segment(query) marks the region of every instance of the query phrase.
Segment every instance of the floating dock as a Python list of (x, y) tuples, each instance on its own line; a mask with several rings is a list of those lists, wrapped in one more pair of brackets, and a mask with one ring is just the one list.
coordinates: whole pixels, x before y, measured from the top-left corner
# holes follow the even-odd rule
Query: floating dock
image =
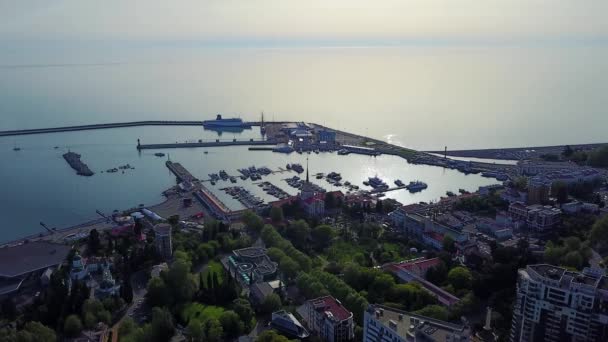
[(63, 153), (63, 157), (74, 170), (76, 170), (78, 175), (87, 176), (93, 176), (94, 172), (90, 170), (88, 166), (80, 160), (81, 156), (81, 155), (78, 154), (73, 152), (68, 152), (64, 154)]

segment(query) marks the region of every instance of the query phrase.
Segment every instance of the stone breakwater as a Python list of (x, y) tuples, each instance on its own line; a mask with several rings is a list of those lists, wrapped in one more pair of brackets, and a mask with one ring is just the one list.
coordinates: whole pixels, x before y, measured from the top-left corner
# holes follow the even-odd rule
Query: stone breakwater
[(76, 170), (77, 174), (79, 175), (86, 176), (90, 176), (94, 175), (94, 172), (90, 170), (90, 169), (86, 164), (81, 161), (81, 155), (78, 154), (73, 152), (70, 152), (63, 154), (63, 157), (74, 170)]

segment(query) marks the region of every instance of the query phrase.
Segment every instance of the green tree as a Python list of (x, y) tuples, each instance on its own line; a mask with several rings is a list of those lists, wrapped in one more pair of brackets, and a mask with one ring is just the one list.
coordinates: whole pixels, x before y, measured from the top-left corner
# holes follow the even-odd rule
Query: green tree
[(222, 328), (225, 333), (226, 338), (234, 338), (239, 336), (243, 333), (244, 329), (244, 324), (241, 320), (238, 314), (233, 311), (229, 310), (225, 311), (220, 315), (219, 320), (222, 326)]
[(590, 232), (589, 236), (589, 240), (596, 245), (600, 246), (600, 248), (604, 248), (608, 247), (608, 215), (605, 215), (594, 223)]
[(472, 274), (467, 268), (458, 266), (460, 267), (456, 267), (449, 271), (448, 276), (448, 282), (456, 289), (470, 289), (472, 284)]
[(103, 310), (97, 313), (97, 317), (99, 320), (100, 321), (106, 324), (110, 324), (112, 319), (112, 315), (109, 311), (105, 310)]
[(588, 161), (589, 165), (590, 165), (594, 167), (608, 167), (608, 145), (604, 145), (604, 146), (598, 148), (594, 150), (589, 154)]
[(559, 181), (555, 182), (551, 185), (551, 191), (552, 195), (556, 198), (558, 203), (562, 204), (567, 202), (569, 194), (568, 193), (568, 186), (565, 182)]
[(213, 318), (205, 320), (203, 324), (203, 340), (211, 342), (218, 342), (222, 341), (223, 337), (223, 329), (221, 324), (218, 319)]
[(306, 245), (306, 242), (310, 234), (311, 230), (308, 224), (303, 220), (298, 220), (289, 226), (287, 230), (287, 236), (295, 246), (302, 247)]
[(257, 232), (261, 231), (264, 226), (264, 222), (263, 222), (262, 218), (253, 212), (248, 210), (242, 216), (242, 220), (248, 228), (249, 228)]
[(446, 265), (442, 260), (438, 265), (429, 269), (426, 274), (426, 280), (427, 280), (434, 284), (440, 286), (447, 280), (448, 270)]
[(77, 315), (69, 315), (66, 319), (64, 325), (64, 329), (63, 329), (65, 334), (70, 337), (76, 337), (81, 333), (82, 329), (82, 323), (80, 319)]
[(175, 227), (179, 223), (180, 217), (179, 215), (173, 215), (169, 217), (167, 221), (169, 224)]
[(444, 321), (447, 321), (449, 318), (449, 314), (448, 310), (444, 307), (439, 305), (429, 305), (415, 312), (417, 314), (428, 317)]
[(203, 327), (201, 323), (197, 320), (196, 319), (192, 319), (188, 324), (187, 329), (188, 334), (191, 338), (193, 342), (202, 342), (203, 340)]
[(570, 157), (574, 152), (570, 145), (566, 145), (563, 150), (562, 155), (565, 157)]
[(127, 317), (120, 323), (119, 332), (119, 336), (121, 337), (126, 336), (132, 334), (136, 329), (137, 331), (138, 327), (131, 317)]
[(147, 288), (147, 292), (146, 296), (148, 303), (152, 306), (166, 306), (171, 305), (173, 301), (171, 292), (162, 278), (158, 277), (152, 277), (148, 283)]
[(283, 222), (284, 218), (284, 214), (282, 208), (277, 206), (273, 206), (270, 211), (270, 216), (273, 223), (279, 223)]
[(516, 189), (520, 191), (524, 191), (527, 189), (528, 181), (527, 177), (521, 176), (522, 177), (518, 177), (514, 180), (513, 184)]
[(334, 230), (331, 226), (327, 225), (320, 225), (312, 229), (311, 235), (315, 245), (322, 249), (325, 248), (331, 244), (331, 242), (335, 236)]
[(442, 246), (443, 244), (443, 250), (444, 250), (449, 253), (455, 253), (456, 251), (456, 247), (454, 239), (450, 236), (449, 235), (445, 235), (443, 239)]
[[(16, 333), (16, 341), (21, 342), (53, 342), (57, 341), (57, 337), (55, 331), (47, 327), (39, 322), (29, 322), (25, 324), (24, 329)], [(0, 339), (1, 341), (4, 335), (0, 335)]]
[(291, 258), (287, 256), (285, 256), (280, 262), (279, 266), (280, 270), (286, 278), (290, 280), (295, 278), (300, 270), (300, 266)]
[(232, 309), (236, 312), (240, 319), (244, 324), (245, 331), (249, 331), (252, 327), (253, 319), (255, 316), (254, 310), (248, 300), (242, 298), (238, 298), (233, 301)]
[(191, 267), (189, 263), (183, 260), (176, 260), (171, 266), (167, 275), (166, 283), (173, 294), (173, 298), (177, 304), (191, 301), (197, 290), (197, 285), (193, 275), (189, 272)]
[(166, 309), (162, 309), (155, 306), (152, 311), (152, 319), (150, 325), (150, 333), (154, 341), (169, 341), (175, 332), (175, 328), (173, 322), (171, 313)]
[(281, 305), (282, 305), (280, 297), (276, 294), (273, 293), (266, 297), (261, 306), (261, 311), (264, 313), (269, 314), (276, 311), (280, 309)]
[(288, 342), (291, 341), (287, 338), (283, 336), (278, 334), (276, 331), (272, 330), (267, 330), (258, 335), (256, 342)]
[(568, 252), (561, 260), (563, 261), (561, 263), (565, 266), (573, 267), (574, 268), (578, 269), (582, 269), (583, 263), (583, 259), (581, 255), (578, 251), (570, 251), (572, 252)]

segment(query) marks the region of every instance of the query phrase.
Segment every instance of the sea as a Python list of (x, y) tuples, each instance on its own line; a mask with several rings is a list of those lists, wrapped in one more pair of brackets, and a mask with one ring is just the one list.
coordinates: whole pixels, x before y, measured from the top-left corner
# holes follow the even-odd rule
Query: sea
[[(32, 50), (8, 49), (0, 52), (0, 130), (20, 129), (139, 120), (205, 120), (219, 115), (259, 121), (263, 112), (266, 120), (314, 122), (412, 148), (424, 150), (533, 146), (602, 142), (606, 140), (608, 98), (603, 94), (608, 77), (608, 49), (603, 46), (451, 46), (347, 47), (233, 48), (165, 45), (136, 47), (69, 49), (48, 46)], [(268, 152), (248, 151), (246, 147), (201, 148), (165, 150), (166, 157), (155, 157), (155, 150), (136, 151), (137, 138), (144, 143), (167, 143), (208, 139), (259, 138), (261, 134), (257, 128), (236, 133), (207, 131), (200, 127), (139, 127), (0, 138), (0, 242), (43, 231), (40, 222), (57, 229), (97, 218), (96, 210), (106, 213), (143, 204), (148, 206), (162, 201), (161, 192), (175, 184), (175, 179), (163, 164), (167, 158), (181, 163), (200, 179), (221, 169), (238, 176), (236, 169), (256, 165), (278, 169), (291, 162), (305, 165), (307, 157), (311, 173), (336, 171), (353, 184), (361, 185), (369, 177), (377, 176), (392, 184), (397, 178), (405, 182), (420, 180), (429, 184), (429, 188), (413, 195), (406, 191), (389, 192), (386, 196), (407, 203), (436, 201), (448, 191), (473, 190), (496, 181), (433, 166), (413, 165), (398, 157), (324, 154), (287, 155)], [(68, 151), (78, 152), (96, 174), (91, 177), (77, 176), (60, 155)], [(289, 193), (297, 193), (283, 180), (294, 173), (278, 173), (266, 178)], [(229, 185), (220, 183), (213, 190), (230, 206), (237, 209), (241, 205), (219, 189)], [(256, 185), (239, 180), (238, 184), (270, 201)], [(101, 172), (129, 163), (134, 169), (113, 173)], [(312, 179), (329, 190), (334, 190), (327, 182)]]

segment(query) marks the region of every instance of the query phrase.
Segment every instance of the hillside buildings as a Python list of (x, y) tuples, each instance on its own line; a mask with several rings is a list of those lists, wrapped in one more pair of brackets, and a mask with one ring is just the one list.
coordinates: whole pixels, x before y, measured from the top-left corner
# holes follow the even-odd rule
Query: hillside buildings
[(224, 266), (229, 272), (234, 277), (243, 284), (248, 286), (258, 282), (264, 282), (274, 280), (277, 275), (277, 263), (272, 261), (267, 254), (265, 248), (249, 247), (233, 251), (233, 254), (223, 259), (222, 262)]
[(414, 213), (408, 212), (400, 208), (390, 214), (392, 222), (397, 228), (401, 232), (405, 235), (426, 245), (434, 249), (439, 250), (443, 249), (443, 240), (445, 236), (450, 236), (456, 243), (465, 243), (469, 238), (467, 233), (462, 229), (469, 223), (449, 215), (429, 215), (421, 213)]
[(419, 315), (376, 304), (368, 307), (364, 314), (364, 321), (363, 342), (433, 342), (438, 341), (461, 342), (472, 341), (470, 328)]
[(307, 301), (305, 305), (305, 320), (309, 328), (323, 340), (329, 342), (333, 342), (350, 341), (354, 339), (354, 331), (353, 314), (344, 307), (338, 300), (331, 296), (326, 296)]
[(520, 269), (518, 273), (517, 290), (510, 338), (511, 342), (524, 341), (592, 341), (599, 342), (608, 340), (608, 278), (603, 271), (587, 269), (582, 273), (569, 271), (563, 268), (544, 264), (529, 265), (524, 269)]
[(159, 223), (154, 228), (155, 238), (155, 242), (157, 250), (163, 259), (170, 259), (172, 256), (172, 246), (171, 233), (172, 229), (171, 225), (163, 223)]
[(509, 210), (509, 215), (514, 221), (523, 222), (531, 230), (538, 233), (543, 233), (552, 229), (561, 222), (562, 211), (558, 208), (549, 206), (535, 205), (530, 205), (528, 206), (520, 202), (510, 203)]

